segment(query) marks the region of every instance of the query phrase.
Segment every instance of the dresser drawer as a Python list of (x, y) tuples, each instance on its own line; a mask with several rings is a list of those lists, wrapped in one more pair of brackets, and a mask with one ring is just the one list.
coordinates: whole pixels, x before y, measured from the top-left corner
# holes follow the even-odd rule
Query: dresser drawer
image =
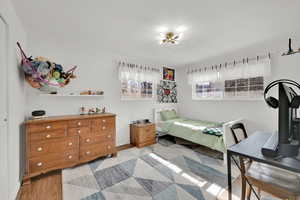
[(114, 125), (115, 123), (115, 118), (113, 117), (102, 117), (104, 118), (93, 119), (92, 121), (92, 125), (102, 125), (100, 126), (104, 125), (108, 126), (109, 124)]
[(58, 153), (63, 152), (74, 149), (78, 149), (79, 145), (79, 137), (77, 136), (73, 136), (75, 137), (69, 137), (61, 139), (54, 139), (50, 141), (34, 142), (33, 141), (30, 145), (30, 150), (28, 156), (29, 158), (46, 155), (50, 153)]
[(67, 123), (65, 122), (50, 122), (48, 123), (31, 124), (28, 127), (28, 132), (37, 132), (50, 131), (58, 129), (66, 129), (67, 127)]
[(112, 154), (116, 152), (116, 148), (115, 143), (114, 141), (109, 141), (111, 142), (107, 142), (106, 145), (106, 153), (108, 154)]
[(90, 127), (79, 127), (77, 128), (69, 128), (68, 131), (68, 135), (70, 136), (81, 135), (85, 135), (90, 134)]
[(106, 148), (105, 143), (94, 143), (96, 144), (91, 144), (87, 146), (82, 146), (80, 150), (80, 160), (88, 160), (93, 158), (97, 156), (101, 156), (106, 154)]
[(71, 120), (73, 121), (69, 121), (68, 124), (69, 127), (75, 127), (73, 128), (81, 127), (85, 127), (90, 125), (90, 121), (88, 120)]
[(80, 145), (83, 146), (84, 146), (96, 143), (101, 143), (105, 142), (114, 141), (115, 137), (114, 134), (102, 134), (98, 135), (91, 134), (87, 135), (84, 135), (80, 136)]
[(94, 119), (92, 122), (92, 131), (98, 133), (102, 133), (114, 131), (115, 127), (115, 118), (109, 117), (110, 118), (106, 118)]
[(114, 125), (110, 124), (106, 124), (108, 125), (103, 125), (93, 126), (92, 128), (92, 132), (98, 135), (101, 134), (106, 134), (104, 135), (110, 134), (114, 134), (115, 130), (115, 129)]
[(139, 141), (139, 142), (143, 142), (151, 140), (154, 140), (156, 136), (155, 126), (150, 125), (142, 128), (138, 128), (138, 132), (139, 132), (137, 136)]
[(154, 131), (153, 133), (145, 132), (141, 132), (138, 136), (139, 143), (140, 142), (145, 142), (151, 140), (155, 140), (155, 136), (156, 138)]
[(59, 153), (53, 153), (48, 155), (35, 158), (29, 159), (29, 173), (40, 173), (45, 172), (51, 170), (65, 168), (69, 166), (71, 166), (77, 163), (79, 158), (77, 149), (72, 151), (68, 151)]
[(28, 135), (29, 133), (30, 142), (44, 140), (50, 140), (50, 139), (66, 137), (67, 136), (67, 132), (66, 129), (57, 129), (52, 131), (36, 132), (29, 132)]
[(109, 154), (109, 152), (114, 152), (115, 147), (113, 142), (108, 142), (106, 143), (95, 143), (87, 146), (83, 146), (80, 150), (80, 160), (87, 160), (92, 159), (99, 156), (103, 156)]

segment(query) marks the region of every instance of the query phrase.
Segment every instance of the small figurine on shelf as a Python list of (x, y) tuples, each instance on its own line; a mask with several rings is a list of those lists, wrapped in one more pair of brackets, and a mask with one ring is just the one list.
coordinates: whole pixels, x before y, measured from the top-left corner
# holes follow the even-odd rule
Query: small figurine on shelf
[(80, 115), (84, 115), (85, 113), (85, 107), (83, 106), (81, 107), (80, 108)]
[(94, 114), (95, 112), (95, 111), (92, 107), (90, 110), (89, 108), (88, 114)]
[(102, 113), (106, 113), (106, 108), (104, 107), (103, 106)]
[(97, 107), (96, 108), (96, 113), (100, 113), (101, 109)]

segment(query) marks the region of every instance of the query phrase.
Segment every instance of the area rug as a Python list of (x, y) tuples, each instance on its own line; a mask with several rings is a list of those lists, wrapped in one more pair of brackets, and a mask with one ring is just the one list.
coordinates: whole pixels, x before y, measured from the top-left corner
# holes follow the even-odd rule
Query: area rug
[[(159, 200), (212, 200), (217, 199), (218, 195), (227, 187), (227, 182), (226, 167), (222, 160), (207, 156), (193, 150), (185, 146), (172, 143), (173, 142), (164, 141), (154, 145), (140, 149), (136, 148), (129, 149), (119, 152), (117, 157), (113, 158), (102, 158), (87, 164), (82, 165), (77, 167), (63, 170), (63, 194), (64, 200), (140, 200), (146, 200), (150, 199)], [(238, 171), (234, 169), (234, 176), (238, 177)]]

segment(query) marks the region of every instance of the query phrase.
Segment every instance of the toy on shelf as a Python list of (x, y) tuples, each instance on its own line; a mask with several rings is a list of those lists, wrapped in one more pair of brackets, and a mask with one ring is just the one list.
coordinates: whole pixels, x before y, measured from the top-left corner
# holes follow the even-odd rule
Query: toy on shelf
[(21, 63), (22, 68), (25, 74), (25, 78), (28, 83), (34, 88), (50, 93), (55, 93), (60, 88), (65, 86), (69, 84), (70, 80), (76, 78), (74, 74), (77, 67), (76, 66), (65, 72), (62, 65), (54, 63), (47, 59), (43, 57), (37, 57), (34, 59), (31, 57), (27, 57), (21, 46), (19, 42), (16, 42), (20, 50), (22, 58)]
[(81, 92), (80, 91), (80, 95), (104, 95), (104, 92), (100, 90), (94, 90), (96, 91), (89, 90), (85, 90)]
[(97, 114), (101, 114), (99, 113), (103, 114), (106, 113), (105, 107), (104, 107), (101, 109), (100, 107), (90, 108), (88, 109), (83, 106), (81, 106), (79, 110), (80, 114), (80, 115), (84, 115), (89, 114), (87, 115)]

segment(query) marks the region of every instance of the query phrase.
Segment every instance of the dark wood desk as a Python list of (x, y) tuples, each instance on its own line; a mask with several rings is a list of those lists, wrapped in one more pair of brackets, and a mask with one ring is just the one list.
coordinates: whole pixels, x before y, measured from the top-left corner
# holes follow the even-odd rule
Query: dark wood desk
[(231, 168), (231, 164), (232, 156), (240, 156), (251, 159), (254, 161), (263, 163), (278, 167), (279, 168), (285, 169), (293, 172), (300, 173), (300, 151), (297, 158), (284, 157), (286, 158), (269, 158), (262, 155), (261, 150), (263, 146), (271, 136), (271, 133), (263, 132), (256, 132), (250, 136), (239, 143), (228, 148), (227, 151), (227, 158), (228, 192), (228, 199), (231, 200), (232, 198), (232, 187)]

